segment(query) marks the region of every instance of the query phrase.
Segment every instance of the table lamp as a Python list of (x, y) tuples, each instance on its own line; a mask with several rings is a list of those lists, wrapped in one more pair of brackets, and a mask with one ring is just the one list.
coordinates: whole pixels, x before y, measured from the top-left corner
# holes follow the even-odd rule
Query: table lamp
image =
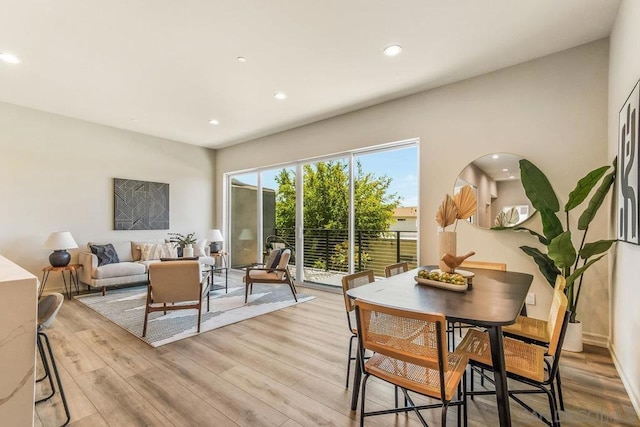
[(48, 237), (43, 246), (44, 248), (53, 250), (49, 257), (50, 264), (54, 267), (65, 267), (70, 263), (71, 255), (65, 250), (79, 247), (69, 231), (59, 231), (57, 232), (52, 232)]
[(252, 230), (248, 228), (243, 228), (245, 229), (242, 229), (238, 237), (239, 240), (245, 240), (245, 241), (249, 240), (253, 240), (254, 238)]
[(219, 242), (223, 242), (224, 240), (223, 236), (220, 230), (218, 229), (210, 229), (207, 238), (210, 242), (210, 247), (211, 253), (216, 253), (220, 252), (221, 248)]

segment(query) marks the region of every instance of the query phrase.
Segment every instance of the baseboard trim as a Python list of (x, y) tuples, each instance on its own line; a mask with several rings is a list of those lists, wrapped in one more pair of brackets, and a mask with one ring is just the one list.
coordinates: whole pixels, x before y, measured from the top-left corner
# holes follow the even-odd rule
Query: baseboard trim
[(637, 416), (640, 418), (640, 396), (635, 395), (631, 383), (622, 368), (615, 350), (615, 348), (611, 342), (608, 347), (612, 356), (613, 361), (620, 378), (633, 406)]
[(609, 348), (609, 336), (599, 334), (584, 332), (583, 335), (583, 343), (591, 345), (605, 348)]

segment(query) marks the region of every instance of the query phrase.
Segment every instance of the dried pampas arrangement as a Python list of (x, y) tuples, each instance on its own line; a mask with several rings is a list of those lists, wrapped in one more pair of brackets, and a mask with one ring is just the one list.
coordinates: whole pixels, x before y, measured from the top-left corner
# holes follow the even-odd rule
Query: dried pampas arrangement
[(466, 220), (476, 213), (477, 209), (477, 200), (471, 186), (467, 185), (460, 190), (453, 198), (448, 193), (436, 212), (436, 221), (443, 230), (448, 226), (457, 223), (458, 219)]

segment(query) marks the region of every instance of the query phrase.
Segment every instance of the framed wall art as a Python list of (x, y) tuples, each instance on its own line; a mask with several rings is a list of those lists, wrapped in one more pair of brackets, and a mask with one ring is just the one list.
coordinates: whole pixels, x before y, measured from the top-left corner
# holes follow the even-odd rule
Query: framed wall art
[(631, 92), (619, 114), (618, 151), (618, 166), (617, 173), (618, 177), (617, 194), (617, 240), (640, 245), (639, 232), (640, 221), (638, 215), (639, 205), (638, 192), (640, 175), (638, 157), (639, 153), (640, 129), (640, 80)]
[(169, 184), (126, 179), (114, 178), (114, 230), (169, 230)]

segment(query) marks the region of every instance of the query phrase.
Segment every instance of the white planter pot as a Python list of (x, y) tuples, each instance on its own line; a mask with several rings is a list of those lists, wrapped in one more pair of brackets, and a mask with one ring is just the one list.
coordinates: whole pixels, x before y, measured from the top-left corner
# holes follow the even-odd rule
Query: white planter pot
[(190, 243), (189, 245), (185, 245), (185, 246), (183, 249), (183, 257), (193, 257), (194, 255), (194, 250), (192, 245)]
[(567, 330), (565, 336), (562, 348), (564, 351), (577, 352), (583, 352), (583, 328), (582, 323), (578, 322), (574, 323), (569, 322), (567, 326)]

